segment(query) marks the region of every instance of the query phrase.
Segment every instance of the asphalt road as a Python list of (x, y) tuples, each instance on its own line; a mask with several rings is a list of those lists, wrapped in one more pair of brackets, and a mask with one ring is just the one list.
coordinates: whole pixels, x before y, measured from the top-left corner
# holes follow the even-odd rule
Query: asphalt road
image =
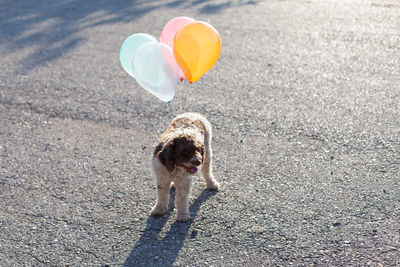
[[(204, 0), (186, 1), (101, 1), (1, 0), (0, 10), (0, 266), (66, 266), (115, 266), (312, 266), (400, 266), (400, 3), (396, 1), (293, 0), (243, 1)], [(209, 22), (220, 32), (223, 52), (215, 67), (196, 83), (178, 85), (176, 95), (170, 104), (162, 102), (142, 89), (119, 65), (119, 49), (125, 38), (134, 33), (143, 32), (158, 37), (168, 19), (182, 15)], [(150, 158), (157, 138), (174, 116), (187, 111), (201, 112), (214, 126), (214, 173), (222, 186), (218, 192), (207, 192), (200, 176), (195, 179), (190, 202), (192, 221), (176, 224), (174, 209), (160, 219), (147, 216), (155, 200), (155, 180), (151, 170)]]

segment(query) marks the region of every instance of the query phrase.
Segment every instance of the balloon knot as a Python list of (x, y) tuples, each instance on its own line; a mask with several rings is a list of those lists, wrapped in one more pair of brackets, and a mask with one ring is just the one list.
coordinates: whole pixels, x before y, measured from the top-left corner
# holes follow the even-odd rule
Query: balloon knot
[(189, 81), (190, 84), (192, 84), (192, 81)]
[(181, 78), (180, 81), (183, 82), (184, 80), (184, 78)]

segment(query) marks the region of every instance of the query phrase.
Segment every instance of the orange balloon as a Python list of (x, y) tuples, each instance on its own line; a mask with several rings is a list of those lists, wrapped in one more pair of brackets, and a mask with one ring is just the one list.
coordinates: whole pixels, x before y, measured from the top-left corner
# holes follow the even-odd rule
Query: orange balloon
[(209, 24), (201, 21), (197, 21), (185, 25), (175, 36), (173, 49), (175, 58), (184, 73), (186, 78), (191, 82), (194, 82), (198, 80), (215, 65), (220, 55), (221, 49), (221, 40), (219, 35), (215, 28)]

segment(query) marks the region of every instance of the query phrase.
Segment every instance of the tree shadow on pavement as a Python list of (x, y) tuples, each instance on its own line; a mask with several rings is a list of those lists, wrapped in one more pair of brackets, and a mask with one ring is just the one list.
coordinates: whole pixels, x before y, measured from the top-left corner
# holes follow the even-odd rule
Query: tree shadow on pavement
[[(201, 194), (189, 207), (192, 219), (187, 222), (174, 222), (164, 237), (160, 238), (160, 234), (164, 226), (167, 222), (173, 210), (170, 208), (164, 216), (158, 217), (149, 216), (146, 223), (146, 227), (140, 238), (136, 243), (130, 254), (125, 261), (124, 266), (164, 266), (168, 267), (173, 265), (188, 235), (192, 223), (203, 202), (217, 193), (218, 191), (204, 190)], [(175, 189), (171, 188), (170, 207), (173, 202), (174, 204), (175, 194)], [(195, 238), (196, 232), (192, 232), (190, 236), (191, 238)]]
[(18, 71), (27, 72), (39, 66), (43, 65), (64, 55), (86, 41), (84, 33), (87, 29), (107, 24), (121, 23), (130, 23), (139, 19), (153, 11), (160, 8), (180, 8), (184, 10), (196, 10), (201, 14), (207, 14), (218, 13), (230, 7), (246, 4), (253, 4), (253, 2), (240, 0), (235, 5), (229, 1), (221, 4), (219, 0), (196, 0), (192, 1), (174, 0), (157, 0), (153, 1), (135, 0), (87, 0), (83, 1), (79, 0), (60, 1), (46, 0), (27, 1), (19, 0), (3, 0), (0, 6), (0, 48), (4, 48), (8, 53), (17, 53), (26, 48), (23, 55), (19, 56)]
[(61, 1), (45, 0), (28, 1), (18, 0), (3, 0), (0, 6), (0, 47), (4, 48), (11, 53), (18, 52), (22, 49), (28, 49), (29, 52), (19, 62), (20, 67), (19, 70), (26, 72), (36, 67), (58, 58), (80, 45), (85, 39), (84, 31), (90, 28), (107, 24), (120, 23), (118, 22), (129, 23), (137, 20), (156, 9), (166, 7), (177, 7), (185, 2), (178, 0), (167, 1), (117, 0), (110, 1), (106, 0), (88, 0), (84, 1), (78, 0)]

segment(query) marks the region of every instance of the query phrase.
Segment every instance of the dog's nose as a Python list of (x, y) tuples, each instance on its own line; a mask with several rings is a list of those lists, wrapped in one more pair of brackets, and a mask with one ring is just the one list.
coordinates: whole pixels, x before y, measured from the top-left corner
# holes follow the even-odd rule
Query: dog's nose
[(194, 165), (199, 166), (201, 163), (202, 162), (198, 159), (194, 159), (192, 162)]

